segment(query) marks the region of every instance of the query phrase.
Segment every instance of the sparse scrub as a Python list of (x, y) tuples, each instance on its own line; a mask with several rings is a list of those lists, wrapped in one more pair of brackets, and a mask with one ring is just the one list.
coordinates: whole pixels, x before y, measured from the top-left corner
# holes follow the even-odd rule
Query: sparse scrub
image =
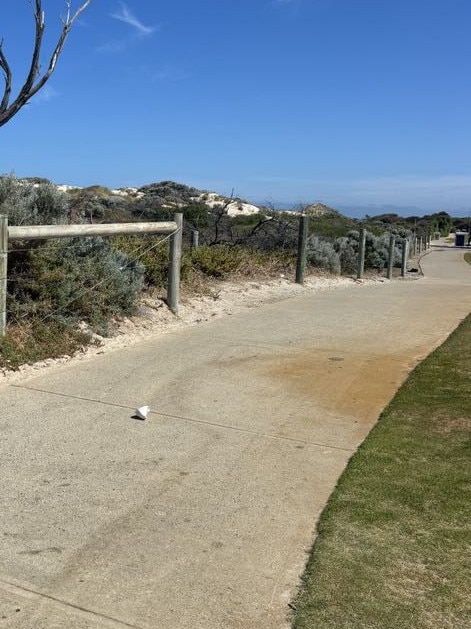
[(359, 238), (359, 232), (355, 231), (350, 231), (347, 236), (338, 238), (334, 241), (334, 247), (340, 258), (341, 272), (347, 274), (355, 272), (358, 266)]
[(15, 370), (22, 365), (32, 363), (51, 358), (57, 358), (63, 356), (69, 356), (89, 345), (92, 341), (90, 334), (82, 331), (69, 322), (53, 319), (44, 320), (38, 317), (31, 317), (24, 320), (18, 320), (9, 326), (7, 335), (0, 342), (0, 369)]
[[(377, 236), (366, 230), (365, 251), (365, 268), (382, 272), (387, 265), (389, 253), (389, 233), (384, 234)], [(360, 232), (357, 230), (350, 230), (345, 237), (337, 238), (334, 242), (334, 249), (339, 254), (341, 272), (345, 274), (352, 273), (357, 270), (358, 263)], [(397, 266), (401, 264), (401, 250), (397, 242), (394, 247), (393, 260), (393, 265)]]
[(0, 214), (7, 216), (10, 225), (31, 225), (64, 223), (67, 219), (68, 206), (66, 195), (58, 190), (51, 183), (32, 183), (26, 180), (20, 180), (11, 175), (0, 177)]
[[(147, 287), (162, 288), (166, 287), (167, 283), (168, 269), (168, 243), (166, 238), (161, 238), (154, 236), (116, 236), (111, 239), (111, 244), (112, 248), (125, 254), (131, 259), (142, 265), (144, 270), (144, 282)], [(192, 272), (191, 265), (191, 260), (187, 249), (184, 249), (182, 253), (180, 275), (182, 283), (187, 282)]]
[(191, 264), (193, 269), (208, 277), (219, 279), (223, 279), (229, 276), (253, 277), (259, 275), (267, 277), (287, 273), (292, 273), (296, 262), (295, 256), (283, 251), (259, 251), (240, 246), (217, 245), (213, 247), (203, 247), (191, 252)]
[(340, 254), (335, 249), (332, 243), (322, 239), (317, 236), (312, 235), (308, 238), (307, 245), (307, 260), (310, 265), (328, 270), (328, 271), (336, 274), (340, 274), (341, 270)]
[(25, 315), (79, 321), (84, 320), (92, 326), (103, 326), (111, 317), (132, 312), (137, 296), (142, 288), (144, 271), (142, 265), (131, 260), (122, 252), (112, 250), (108, 242), (100, 238), (62, 240), (58, 242), (50, 241), (40, 247), (13, 251), (10, 256), (10, 278), (8, 296), (8, 308), (11, 318), (23, 318)]
[(212, 247), (207, 246), (198, 248), (192, 253), (191, 258), (193, 267), (208, 276), (221, 279), (231, 273), (235, 273), (239, 270), (244, 259), (244, 250), (240, 247), (233, 247), (226, 245), (216, 245)]

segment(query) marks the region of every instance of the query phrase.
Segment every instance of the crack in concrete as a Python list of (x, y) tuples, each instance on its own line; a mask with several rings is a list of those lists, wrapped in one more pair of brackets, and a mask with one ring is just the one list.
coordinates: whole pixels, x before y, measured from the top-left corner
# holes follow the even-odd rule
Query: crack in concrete
[[(323, 448), (327, 448), (339, 451), (353, 453), (355, 450), (351, 448), (347, 448), (326, 443), (308, 441), (296, 438), (258, 432), (247, 429), (209, 421), (161, 412), (151, 410), (149, 414), (183, 421), (198, 424), (229, 430), (262, 438), (302, 444), (308, 446)], [(95, 403), (106, 406), (128, 410), (134, 412), (135, 408), (130, 406), (117, 404), (96, 399), (79, 396), (75, 396), (24, 385), (16, 384), (11, 384), (10, 387), (24, 390), (37, 392), (69, 399), (75, 399)]]
[(52, 595), (38, 591), (29, 585), (15, 583), (3, 577), (0, 577), (0, 585), (4, 586), (15, 594), (23, 595), (26, 593), (34, 598), (47, 600), (59, 606), (72, 609), (86, 616), (90, 616), (101, 621), (105, 621), (109, 626), (114, 628), (125, 627), (129, 629), (145, 629), (145, 628), (110, 616), (81, 606), (68, 601), (57, 598)]

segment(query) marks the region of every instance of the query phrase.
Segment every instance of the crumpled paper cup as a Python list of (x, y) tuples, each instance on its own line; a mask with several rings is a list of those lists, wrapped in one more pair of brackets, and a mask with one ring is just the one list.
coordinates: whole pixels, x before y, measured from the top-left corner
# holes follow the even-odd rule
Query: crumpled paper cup
[(135, 413), (135, 417), (141, 419), (141, 420), (145, 420), (150, 411), (150, 407), (146, 405), (140, 407), (136, 409)]

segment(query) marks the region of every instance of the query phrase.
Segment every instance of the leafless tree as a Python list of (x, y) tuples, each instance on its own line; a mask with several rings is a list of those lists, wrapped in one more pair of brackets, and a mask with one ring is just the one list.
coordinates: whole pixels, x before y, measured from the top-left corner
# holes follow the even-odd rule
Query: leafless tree
[(66, 15), (61, 19), (62, 25), (59, 37), (50, 57), (46, 69), (42, 72), (40, 58), (45, 28), (45, 19), (41, 0), (27, 0), (32, 4), (35, 26), (34, 47), (28, 74), (16, 97), (12, 100), (12, 86), (13, 74), (4, 49), (4, 40), (0, 39), (0, 70), (3, 75), (4, 81), (3, 96), (0, 105), (0, 126), (5, 125), (46, 83), (54, 71), (59, 57), (63, 49), (71, 29), (78, 16), (87, 8), (92, 0), (86, 0), (73, 12), (71, 8), (72, 0), (66, 0)]

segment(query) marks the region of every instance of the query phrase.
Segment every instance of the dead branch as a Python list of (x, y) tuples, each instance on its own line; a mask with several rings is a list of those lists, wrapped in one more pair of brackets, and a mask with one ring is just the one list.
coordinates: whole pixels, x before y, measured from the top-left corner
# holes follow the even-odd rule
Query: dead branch
[[(13, 74), (4, 49), (4, 39), (0, 40), (0, 70), (3, 75), (4, 83), (3, 96), (0, 105), (0, 126), (6, 124), (46, 83), (54, 71), (59, 57), (61, 54), (71, 29), (78, 17), (88, 6), (92, 0), (85, 0), (75, 12), (71, 13), (71, 0), (66, 0), (66, 14), (62, 21), (62, 28), (56, 45), (51, 55), (45, 72), (41, 74), (40, 56), (45, 28), (45, 18), (41, 0), (34, 0), (33, 14), (35, 22), (35, 35), (34, 46), (28, 73), (23, 85), (14, 100), (10, 103), (12, 87)], [(29, 0), (32, 5), (33, 0)]]

